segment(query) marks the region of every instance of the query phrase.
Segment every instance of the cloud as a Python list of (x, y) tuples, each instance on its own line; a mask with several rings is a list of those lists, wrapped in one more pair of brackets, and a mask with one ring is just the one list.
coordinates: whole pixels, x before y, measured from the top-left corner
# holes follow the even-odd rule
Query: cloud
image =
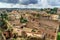
[(39, 8), (37, 9), (42, 8), (51, 8), (56, 7), (60, 7), (60, 0), (0, 0), (0, 8)]
[(17, 4), (21, 4), (26, 5), (31, 4), (35, 4), (39, 1), (35, 0), (0, 0), (0, 2), (8, 3)]
[(54, 6), (60, 6), (60, 0), (47, 0), (49, 5)]
[(7, 3), (11, 3), (15, 4), (19, 2), (19, 0), (0, 0), (0, 2)]
[(35, 4), (39, 2), (36, 0), (30, 0), (30, 4)]
[(0, 1), (0, 8), (11, 8), (11, 5), (13, 4), (1, 3)]
[(24, 5), (33, 4), (37, 4), (39, 2), (36, 0), (20, 0), (20, 3)]

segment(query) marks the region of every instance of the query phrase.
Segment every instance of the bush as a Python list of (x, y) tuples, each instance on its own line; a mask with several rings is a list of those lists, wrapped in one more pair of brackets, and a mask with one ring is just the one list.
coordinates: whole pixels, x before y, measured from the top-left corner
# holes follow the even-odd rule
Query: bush
[(20, 19), (21, 24), (22, 23), (26, 23), (27, 21), (27, 19), (24, 19), (22, 16)]

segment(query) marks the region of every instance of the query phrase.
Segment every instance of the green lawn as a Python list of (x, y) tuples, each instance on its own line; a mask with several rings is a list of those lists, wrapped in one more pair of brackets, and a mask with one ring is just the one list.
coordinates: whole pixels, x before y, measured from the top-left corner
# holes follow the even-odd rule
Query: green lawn
[(57, 38), (57, 40), (60, 40), (60, 33), (59, 31)]

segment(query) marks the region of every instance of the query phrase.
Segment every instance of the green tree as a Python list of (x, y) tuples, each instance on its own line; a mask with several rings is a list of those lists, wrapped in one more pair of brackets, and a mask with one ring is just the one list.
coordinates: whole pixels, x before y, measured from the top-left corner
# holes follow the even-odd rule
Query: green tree
[(56, 14), (57, 13), (57, 9), (59, 8), (52, 8), (54, 9), (50, 9), (50, 11), (46, 11), (47, 13), (52, 14)]
[(56, 14), (57, 13), (57, 9), (59, 8), (54, 8), (50, 10), (51, 15), (52, 14)]
[(26, 19), (21, 16), (20, 21), (22, 23), (24, 23), (28, 22), (27, 19)]
[(41, 11), (45, 10), (41, 8), (40, 11)]
[(8, 20), (8, 16), (7, 13), (1, 13), (1, 17), (3, 21), (4, 18)]

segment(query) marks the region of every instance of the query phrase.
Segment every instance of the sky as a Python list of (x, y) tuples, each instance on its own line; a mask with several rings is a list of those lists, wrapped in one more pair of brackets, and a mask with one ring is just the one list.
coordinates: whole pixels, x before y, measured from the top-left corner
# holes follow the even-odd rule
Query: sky
[(37, 9), (42, 8), (51, 8), (56, 7), (60, 8), (60, 0), (0, 0), (0, 8), (39, 8)]

